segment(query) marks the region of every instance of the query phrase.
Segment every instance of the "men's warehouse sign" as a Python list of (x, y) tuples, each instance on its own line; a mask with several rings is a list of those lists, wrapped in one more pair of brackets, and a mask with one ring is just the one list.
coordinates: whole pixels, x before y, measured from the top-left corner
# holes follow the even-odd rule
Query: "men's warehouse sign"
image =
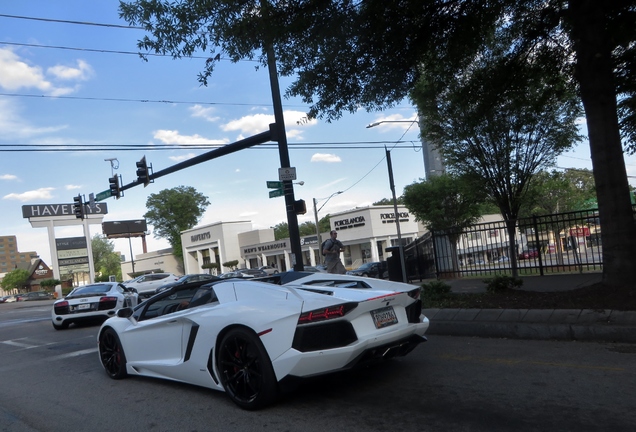
[[(23, 218), (48, 217), (59, 216), (74, 216), (73, 204), (46, 204), (42, 205), (26, 205), (22, 206)], [(97, 203), (95, 209), (89, 206), (85, 206), (85, 213), (89, 215), (93, 214), (98, 215), (103, 215), (108, 213), (106, 203)]]

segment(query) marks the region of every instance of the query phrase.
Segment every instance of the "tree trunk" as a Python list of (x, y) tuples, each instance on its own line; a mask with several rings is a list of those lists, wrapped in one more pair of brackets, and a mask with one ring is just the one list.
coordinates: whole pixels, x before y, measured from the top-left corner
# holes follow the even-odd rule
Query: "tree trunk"
[(519, 273), (517, 261), (516, 233), (516, 219), (509, 219), (505, 220), (509, 243), (508, 252), (509, 250), (509, 260), (511, 268), (513, 278), (519, 278)]
[(630, 285), (636, 278), (636, 267), (632, 264), (636, 253), (636, 231), (618, 123), (615, 84), (613, 78), (613, 65), (611, 59), (611, 45), (606, 29), (607, 24), (605, 6), (609, 3), (597, 0), (574, 0), (569, 3), (570, 7), (569, 22), (577, 60), (575, 74), (580, 86), (581, 96), (587, 120), (590, 147), (594, 176), (597, 192), (603, 256), (603, 282), (614, 287)]

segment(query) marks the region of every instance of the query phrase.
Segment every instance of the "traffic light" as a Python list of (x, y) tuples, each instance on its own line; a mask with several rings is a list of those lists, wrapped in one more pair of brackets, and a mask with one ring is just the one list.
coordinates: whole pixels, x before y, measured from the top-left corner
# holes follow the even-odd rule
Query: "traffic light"
[(80, 219), (84, 219), (84, 207), (83, 200), (81, 194), (73, 198), (74, 199), (73, 210), (76, 217), (76, 218)]
[(137, 172), (137, 181), (144, 184), (144, 188), (151, 182), (149, 169), (147, 164), (145, 155), (140, 161), (136, 162), (137, 169), (136, 174)]
[(122, 196), (120, 186), (120, 181), (118, 176), (114, 175), (113, 177), (109, 178), (110, 195), (118, 199)]
[(297, 215), (303, 215), (307, 212), (306, 208), (306, 204), (304, 200), (300, 199), (301, 200), (296, 200), (294, 203), (294, 210)]

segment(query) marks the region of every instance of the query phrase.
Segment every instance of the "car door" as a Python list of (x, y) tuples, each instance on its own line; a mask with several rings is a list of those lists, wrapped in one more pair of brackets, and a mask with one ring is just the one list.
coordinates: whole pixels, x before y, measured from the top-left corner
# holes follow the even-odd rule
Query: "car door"
[(183, 358), (192, 322), (185, 317), (190, 311), (188, 310), (177, 311), (174, 306), (185, 300), (189, 300), (196, 291), (197, 287), (182, 290), (170, 295), (161, 296), (146, 305), (144, 313), (140, 316), (140, 320), (126, 329), (123, 334), (126, 356), (129, 363), (140, 367), (144, 367), (158, 372), (165, 367), (170, 367), (180, 364)]

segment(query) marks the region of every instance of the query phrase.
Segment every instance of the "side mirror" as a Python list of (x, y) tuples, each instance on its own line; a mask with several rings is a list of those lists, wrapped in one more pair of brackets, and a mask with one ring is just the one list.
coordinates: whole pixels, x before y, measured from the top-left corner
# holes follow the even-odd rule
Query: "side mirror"
[(124, 307), (126, 308), (119, 309), (117, 312), (117, 316), (121, 318), (128, 318), (132, 316), (133, 314), (133, 309), (129, 307)]
[(129, 292), (135, 293), (138, 293), (138, 290), (136, 288), (130, 287), (125, 289)]

